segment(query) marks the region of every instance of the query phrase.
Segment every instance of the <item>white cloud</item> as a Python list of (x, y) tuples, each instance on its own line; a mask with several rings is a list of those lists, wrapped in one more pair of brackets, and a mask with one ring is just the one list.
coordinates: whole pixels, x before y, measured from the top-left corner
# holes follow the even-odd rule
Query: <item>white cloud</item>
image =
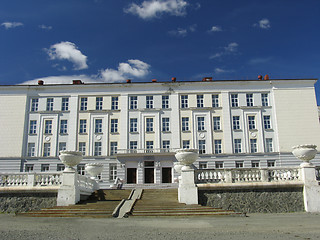
[(67, 42), (63, 42), (52, 45), (49, 49), (46, 49), (47, 52), (51, 60), (57, 60), (55, 59), (62, 60), (67, 60), (73, 63), (75, 71), (76, 70), (86, 69), (88, 68), (87, 61), (87, 56), (83, 55), (81, 52), (74, 43), (69, 42), (65, 41)]
[(227, 46), (223, 48), (224, 50), (215, 54), (212, 55), (208, 58), (213, 59), (218, 58), (223, 56), (225, 55), (236, 54), (238, 51), (238, 45), (239, 47), (238, 43), (234, 42), (231, 43), (227, 45)]
[(233, 70), (228, 70), (220, 68), (215, 68), (214, 72), (217, 74), (224, 73), (233, 72)]
[(262, 19), (257, 23), (256, 23), (252, 26), (258, 27), (263, 29), (267, 29), (271, 28), (271, 25), (269, 20), (265, 18), (263, 19)]
[(23, 26), (23, 23), (19, 22), (4, 22), (0, 25), (3, 26), (7, 29), (14, 28), (21, 26)]
[(221, 27), (217, 26), (212, 26), (212, 28), (208, 31), (211, 32), (218, 32), (222, 31)]
[(228, 52), (236, 52), (238, 49), (238, 44), (234, 42), (229, 44), (227, 45), (229, 46), (225, 47), (225, 51)]
[(188, 4), (185, 0), (145, 0), (139, 5), (135, 3), (130, 4), (124, 11), (127, 13), (130, 13), (138, 16), (143, 19), (149, 19), (159, 17), (165, 13), (176, 16), (182, 16), (186, 15), (186, 8)]
[(52, 28), (52, 26), (48, 26), (41, 24), (43, 25), (39, 25), (39, 28), (46, 30), (51, 30)]
[(197, 27), (197, 24), (194, 24), (186, 28), (179, 28), (175, 30), (172, 30), (168, 32), (171, 35), (181, 37), (186, 37), (189, 32), (195, 32)]

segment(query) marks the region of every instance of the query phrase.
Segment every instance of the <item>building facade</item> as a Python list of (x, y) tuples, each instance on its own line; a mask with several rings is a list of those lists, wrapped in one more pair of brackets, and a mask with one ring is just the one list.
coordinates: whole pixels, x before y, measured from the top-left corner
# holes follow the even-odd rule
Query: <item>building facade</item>
[[(291, 149), (294, 145), (310, 143), (320, 146), (320, 128), (314, 88), (316, 79), (230, 80), (221, 81), (208, 79), (201, 81), (186, 81), (135, 83), (83, 84), (78, 80), (72, 84), (52, 85), (41, 84), (31, 85), (2, 86), (0, 90), (0, 108), (2, 113), (0, 117), (1, 136), (0, 145), (0, 172), (61, 171), (64, 167), (58, 159), (60, 150), (80, 150), (84, 157), (83, 163), (78, 166), (78, 171), (84, 175), (84, 164), (91, 162), (104, 163), (104, 169), (101, 175), (102, 185), (107, 187), (118, 177), (124, 179), (125, 184), (172, 184), (177, 176), (173, 169), (174, 151), (181, 148), (198, 148), (200, 154), (195, 166), (199, 168), (236, 168), (259, 167), (278, 167), (292, 165), (299, 165), (299, 161), (292, 156)], [(319, 155), (314, 162), (319, 163)]]

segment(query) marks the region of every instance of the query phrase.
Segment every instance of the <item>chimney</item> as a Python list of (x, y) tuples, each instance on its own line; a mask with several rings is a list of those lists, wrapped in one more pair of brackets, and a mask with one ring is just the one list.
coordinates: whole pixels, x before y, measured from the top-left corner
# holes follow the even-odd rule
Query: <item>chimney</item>
[(42, 80), (38, 80), (38, 85), (44, 85), (44, 81)]
[(152, 82), (157, 82), (157, 79), (152, 79)]
[(263, 76), (262, 75), (258, 75), (258, 80), (262, 80)]
[(131, 83), (131, 79), (127, 79), (126, 81), (127, 83)]
[(78, 85), (79, 84), (83, 84), (81, 80), (73, 80), (73, 84)]
[(211, 77), (204, 77), (202, 80), (203, 82), (208, 81), (212, 81), (213, 78)]
[(176, 77), (172, 77), (172, 82), (176, 82)]
[(264, 76), (264, 80), (269, 80), (269, 75), (268, 74)]

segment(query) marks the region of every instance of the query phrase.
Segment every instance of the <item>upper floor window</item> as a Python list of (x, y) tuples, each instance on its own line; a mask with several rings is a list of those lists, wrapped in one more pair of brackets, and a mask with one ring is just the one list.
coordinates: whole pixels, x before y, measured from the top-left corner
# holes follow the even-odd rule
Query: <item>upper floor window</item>
[(266, 138), (266, 152), (273, 152), (273, 142), (272, 138)]
[(153, 118), (146, 118), (146, 132), (153, 132)]
[(204, 106), (204, 96), (202, 95), (197, 95), (197, 107), (199, 108), (203, 108)]
[(162, 118), (162, 131), (165, 132), (169, 132), (170, 130), (170, 123), (169, 118)]
[(183, 145), (183, 149), (189, 149), (190, 147), (190, 140), (183, 140), (182, 145)]
[(137, 96), (130, 96), (130, 109), (137, 109), (138, 101)]
[(188, 95), (181, 95), (181, 108), (188, 108)]
[(242, 148), (241, 139), (234, 139), (234, 153), (241, 153), (242, 152)]
[(233, 129), (235, 130), (239, 130), (240, 128), (240, 116), (233, 116)]
[(84, 157), (86, 154), (86, 142), (79, 142), (79, 150), (82, 154)]
[(256, 129), (255, 120), (255, 116), (248, 116), (248, 125), (250, 130)]
[(136, 153), (137, 151), (136, 152), (137, 149), (137, 145), (138, 147), (137, 142), (138, 141), (130, 141), (129, 146), (130, 152), (132, 153)]
[(47, 134), (52, 134), (52, 120), (45, 120), (45, 128), (44, 133)]
[(31, 110), (30, 108), (31, 112), (35, 112), (38, 111), (38, 107), (39, 99), (38, 98), (35, 98), (31, 99)]
[(197, 120), (198, 131), (204, 131), (205, 129), (205, 118), (203, 117), (198, 117)]
[(146, 141), (146, 150), (147, 148), (146, 152), (153, 152), (154, 144), (154, 142), (152, 141)]
[(66, 149), (66, 142), (60, 142), (59, 145), (59, 153), (61, 151), (65, 151)]
[(53, 111), (53, 103), (54, 99), (52, 98), (47, 98), (46, 112), (47, 111)]
[(82, 97), (80, 100), (80, 110), (82, 111), (86, 111), (87, 109), (88, 100), (87, 97)]
[(118, 131), (118, 119), (111, 119), (111, 125), (110, 132), (113, 133), (117, 133)]
[(30, 157), (34, 157), (35, 155), (35, 143), (28, 143), (27, 156)]
[(114, 155), (117, 154), (118, 143), (116, 142), (110, 142), (110, 155)]
[(80, 119), (79, 132), (80, 133), (86, 133), (87, 131), (87, 120), (85, 119)]
[(215, 108), (219, 107), (219, 95), (218, 94), (214, 94), (213, 96), (212, 94), (212, 107)]
[(256, 153), (257, 151), (257, 139), (250, 139), (250, 152), (252, 153)]
[(43, 156), (46, 157), (50, 156), (51, 146), (51, 144), (49, 143), (44, 143)]
[(67, 134), (67, 120), (61, 120), (60, 123), (60, 134)]
[(69, 109), (69, 98), (62, 98), (61, 109), (61, 111), (68, 111)]
[(162, 148), (164, 151), (165, 152), (169, 152), (170, 146), (170, 141), (169, 140), (165, 140), (163, 141), (162, 142)]
[(189, 131), (189, 117), (182, 117), (182, 131)]
[(95, 133), (102, 133), (102, 119), (95, 119)]
[(199, 140), (198, 143), (199, 147), (198, 145), (199, 149), (199, 154), (205, 154), (206, 152), (206, 144), (205, 140)]
[(137, 126), (138, 124), (137, 125), (137, 121), (138, 123), (137, 118), (130, 118), (130, 132), (137, 132), (138, 130)]
[(271, 120), (269, 115), (264, 115), (266, 116), (263, 116), (264, 125), (264, 129), (267, 129), (265, 130), (270, 129), (271, 129)]
[(246, 94), (246, 98), (247, 106), (253, 106), (253, 94)]
[(96, 110), (102, 110), (103, 106), (103, 97), (96, 97)]
[(268, 93), (263, 93), (262, 92), (261, 97), (262, 106), (269, 106), (269, 100)]
[(112, 97), (111, 105), (111, 109), (114, 110), (118, 110), (119, 108), (119, 99), (116, 95), (116, 97)]
[(222, 153), (222, 141), (219, 139), (215, 139), (214, 142), (214, 152), (215, 154), (219, 154)]
[(29, 130), (29, 134), (36, 134), (37, 133), (36, 128), (37, 130), (37, 121), (35, 120), (31, 120), (30, 123)]
[(169, 96), (167, 95), (163, 95), (162, 98), (162, 108), (164, 109), (168, 109), (169, 107)]
[(94, 145), (94, 156), (101, 156), (102, 154), (102, 143), (100, 142), (95, 142)]
[(238, 107), (239, 106), (238, 99), (238, 94), (231, 94), (231, 106), (234, 107)]
[(221, 130), (221, 128), (220, 117), (213, 117), (213, 129), (216, 130)]
[(150, 109), (153, 108), (153, 96), (146, 96), (146, 108)]

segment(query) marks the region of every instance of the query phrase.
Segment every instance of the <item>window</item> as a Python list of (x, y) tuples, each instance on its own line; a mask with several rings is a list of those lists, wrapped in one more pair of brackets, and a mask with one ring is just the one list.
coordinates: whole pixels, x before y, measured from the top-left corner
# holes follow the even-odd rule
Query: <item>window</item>
[(65, 169), (65, 165), (63, 164), (57, 164), (57, 171), (63, 171)]
[(80, 99), (80, 111), (86, 111), (87, 109), (88, 100), (87, 97), (83, 97), (81, 98)]
[(45, 132), (43, 133), (48, 134), (52, 134), (52, 120), (45, 120)]
[(153, 152), (153, 141), (146, 141), (146, 152), (150, 152), (149, 153)]
[(197, 120), (198, 131), (205, 131), (205, 120), (204, 119), (206, 118), (202, 117), (198, 117)]
[(269, 100), (268, 93), (263, 93), (262, 92), (261, 97), (262, 106), (269, 106)]
[(246, 94), (246, 98), (247, 106), (253, 106), (253, 94)]
[(146, 132), (153, 132), (153, 118), (146, 118)]
[(240, 128), (240, 116), (233, 116), (233, 129), (235, 130), (239, 130)]
[(275, 160), (267, 160), (267, 167), (275, 167)]
[(79, 150), (82, 154), (84, 157), (86, 154), (86, 142), (79, 142)]
[(257, 151), (257, 140), (255, 139), (250, 139), (250, 152), (252, 153), (256, 153)]
[(44, 147), (43, 156), (46, 157), (50, 156), (50, 153), (51, 147), (50, 143), (44, 143)]
[(241, 139), (234, 139), (234, 153), (241, 153), (242, 152)]
[(202, 95), (197, 95), (197, 107), (199, 108), (203, 108), (204, 106), (204, 96)]
[(129, 147), (130, 149), (130, 153), (136, 153), (137, 151), (136, 152), (137, 148), (137, 141), (130, 141)]
[(87, 120), (85, 119), (80, 119), (79, 133), (86, 133), (87, 131)]
[(271, 121), (270, 116), (263, 116), (264, 125), (264, 129), (266, 130), (271, 129)]
[(102, 154), (102, 143), (100, 142), (95, 142), (94, 145), (94, 156), (101, 156)]
[(215, 154), (219, 154), (222, 153), (222, 141), (220, 139), (216, 139), (215, 141), (214, 139), (214, 152)]
[(165, 95), (163, 96), (162, 97), (162, 108), (164, 109), (168, 109), (169, 107), (169, 96)]
[(30, 157), (34, 157), (35, 155), (35, 143), (28, 143), (27, 156)]
[(189, 149), (190, 147), (190, 140), (183, 140), (183, 149)]
[(114, 155), (117, 154), (117, 150), (118, 144), (117, 142), (110, 142), (110, 155)]
[(164, 151), (165, 152), (169, 152), (170, 146), (170, 141), (169, 140), (165, 140), (163, 141), (162, 142), (162, 148)]
[(213, 117), (213, 129), (216, 130), (221, 130), (220, 119), (220, 117)]
[(111, 128), (110, 129), (111, 133), (118, 133), (118, 119), (111, 119)]
[(238, 101), (238, 94), (231, 94), (231, 106), (234, 107), (238, 107), (239, 106)]
[(60, 134), (67, 134), (67, 120), (61, 120), (60, 123)]
[(219, 161), (215, 162), (215, 168), (218, 169), (222, 169), (223, 167), (223, 162), (222, 161)]
[(153, 96), (146, 96), (146, 108), (149, 109), (153, 108)]
[(136, 132), (138, 131), (137, 126), (137, 118), (131, 118), (130, 121), (130, 132), (133, 132), (131, 133)]
[(31, 110), (30, 108), (31, 112), (35, 112), (38, 111), (38, 105), (39, 99), (38, 98), (35, 98), (31, 99)]
[(25, 172), (32, 172), (34, 168), (34, 165), (32, 164), (26, 164), (25, 167)]
[(49, 170), (49, 164), (41, 164), (41, 172), (48, 172)]
[(118, 110), (119, 108), (119, 99), (116, 95), (116, 97), (112, 97), (111, 105), (111, 109), (114, 110)]
[(47, 98), (46, 112), (47, 111), (53, 111), (53, 103), (54, 99), (52, 98)]
[(181, 95), (181, 108), (188, 108), (188, 95)]
[(29, 134), (36, 134), (37, 125), (37, 121), (35, 120), (31, 120), (30, 123), (29, 130)]
[(59, 145), (59, 152), (62, 151), (66, 150), (66, 142), (60, 142)]
[(162, 118), (162, 131), (165, 132), (169, 132), (170, 130), (170, 125), (169, 118)]
[(215, 108), (219, 107), (219, 95), (218, 94), (214, 94), (213, 96), (212, 94), (212, 107)]
[(69, 109), (69, 98), (62, 98), (61, 109), (61, 111), (68, 111)]
[(110, 181), (114, 181), (117, 177), (117, 164), (113, 163), (110, 163), (109, 166), (109, 179)]
[(266, 138), (266, 152), (273, 152), (273, 142), (272, 138)]
[(199, 162), (199, 169), (207, 169), (208, 167), (208, 163), (206, 162)]
[(137, 102), (138, 104), (137, 96), (130, 96), (130, 109), (137, 109)]
[(236, 161), (235, 163), (235, 167), (238, 168), (243, 168), (244, 164), (243, 165), (243, 161)]
[(103, 106), (103, 97), (96, 97), (96, 110), (102, 110)]
[(260, 162), (256, 160), (252, 161), (251, 162), (251, 167), (254, 168), (259, 168), (260, 164)]
[(206, 152), (206, 145), (205, 140), (200, 140), (198, 141), (199, 149), (199, 154), (205, 154)]
[(255, 116), (248, 116), (248, 125), (250, 130), (256, 129), (255, 122)]
[(95, 119), (95, 133), (102, 133), (102, 119)]
[(77, 171), (79, 175), (85, 175), (85, 164), (81, 164), (77, 165)]
[(182, 131), (189, 131), (189, 117), (182, 117)]

